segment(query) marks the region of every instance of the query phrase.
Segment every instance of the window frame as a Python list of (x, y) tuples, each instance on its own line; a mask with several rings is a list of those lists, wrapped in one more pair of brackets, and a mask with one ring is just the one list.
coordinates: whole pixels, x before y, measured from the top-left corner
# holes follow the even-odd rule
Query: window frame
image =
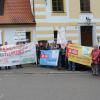
[[(53, 13), (64, 13), (64, 0), (55, 0), (56, 1), (52, 0), (52, 11)], [(54, 1), (56, 6), (54, 6)], [(61, 1), (61, 5), (59, 6), (60, 3)], [(54, 10), (54, 7), (55, 7), (56, 10)], [(59, 7), (61, 10), (59, 10)], [(61, 8), (60, 7), (61, 7)]]
[(0, 16), (3, 16), (4, 14), (4, 1), (6, 0), (0, 0)]
[[(80, 9), (81, 13), (91, 13), (90, 0), (80, 0)], [(83, 2), (83, 6), (82, 4)]]

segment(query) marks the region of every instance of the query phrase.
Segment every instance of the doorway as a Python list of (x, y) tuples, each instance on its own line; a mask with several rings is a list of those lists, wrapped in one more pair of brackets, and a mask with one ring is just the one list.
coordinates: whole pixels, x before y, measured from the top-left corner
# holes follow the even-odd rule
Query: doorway
[(81, 26), (81, 45), (84, 46), (93, 46), (92, 35), (93, 26)]

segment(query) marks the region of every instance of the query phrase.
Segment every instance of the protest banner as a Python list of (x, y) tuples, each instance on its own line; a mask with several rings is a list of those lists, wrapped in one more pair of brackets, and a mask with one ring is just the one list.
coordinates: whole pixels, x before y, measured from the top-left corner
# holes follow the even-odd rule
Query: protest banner
[(91, 66), (92, 60), (91, 51), (92, 53), (92, 48), (90, 47), (83, 46), (76, 44), (69, 44), (68, 47), (67, 51), (66, 49), (66, 53), (67, 55), (69, 60), (83, 65)]
[(46, 65), (57, 66), (58, 62), (59, 52), (59, 50), (41, 50), (40, 61), (40, 65)]
[(32, 63), (36, 62), (36, 48), (34, 44), (35, 43), (26, 43), (28, 44), (14, 45), (7, 45), (0, 47), (0, 67), (7, 66), (11, 66), (21, 64)]

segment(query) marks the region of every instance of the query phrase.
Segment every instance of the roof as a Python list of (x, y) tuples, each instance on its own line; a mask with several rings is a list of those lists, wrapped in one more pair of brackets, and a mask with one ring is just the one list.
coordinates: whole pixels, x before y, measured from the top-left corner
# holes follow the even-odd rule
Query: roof
[(34, 16), (32, 14), (31, 9), (30, 0), (5, 0), (4, 5), (4, 15), (2, 16), (0, 16), (0, 25), (9, 25), (12, 24), (10, 25), (15, 24), (35, 24), (34, 20)]

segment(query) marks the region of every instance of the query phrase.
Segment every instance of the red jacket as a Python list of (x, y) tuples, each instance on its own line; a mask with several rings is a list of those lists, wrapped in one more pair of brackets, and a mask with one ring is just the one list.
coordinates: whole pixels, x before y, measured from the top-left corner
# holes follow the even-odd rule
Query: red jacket
[(100, 60), (100, 50), (98, 49), (93, 49), (92, 52), (92, 63), (94, 64), (98, 64)]

